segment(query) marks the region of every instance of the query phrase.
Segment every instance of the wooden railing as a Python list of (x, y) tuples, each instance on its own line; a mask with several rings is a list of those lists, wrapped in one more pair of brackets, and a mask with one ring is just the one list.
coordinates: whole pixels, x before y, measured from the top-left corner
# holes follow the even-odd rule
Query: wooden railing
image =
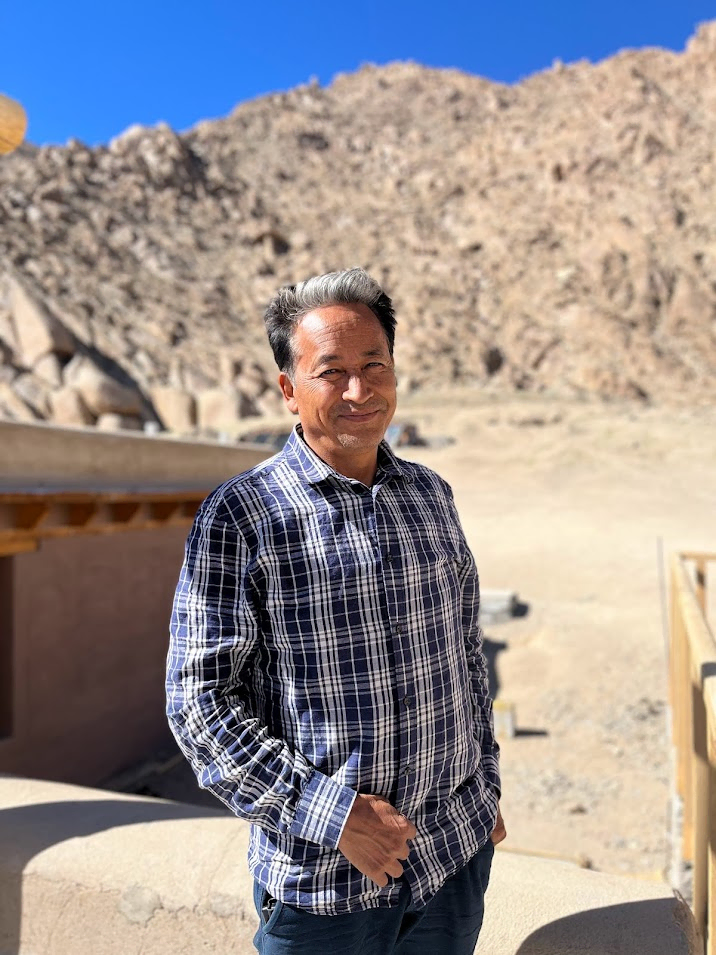
[(675, 787), (682, 804), (682, 859), (693, 868), (692, 910), (701, 937), (699, 948), (707, 955), (716, 955), (716, 641), (709, 623), (707, 572), (709, 562), (716, 561), (716, 554), (696, 553), (680, 553), (673, 558), (671, 570), (670, 685), (673, 739), (676, 757)]

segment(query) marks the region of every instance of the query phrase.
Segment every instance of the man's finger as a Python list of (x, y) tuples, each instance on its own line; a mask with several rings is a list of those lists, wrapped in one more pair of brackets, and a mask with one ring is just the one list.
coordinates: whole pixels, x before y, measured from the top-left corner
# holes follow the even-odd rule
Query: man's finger
[(385, 870), (387, 874), (395, 878), (399, 878), (403, 873), (403, 866), (396, 860), (394, 860), (387, 865)]
[(501, 811), (498, 810), (498, 813), (494, 829), (491, 835), (491, 842), (496, 845), (505, 839), (507, 834)]

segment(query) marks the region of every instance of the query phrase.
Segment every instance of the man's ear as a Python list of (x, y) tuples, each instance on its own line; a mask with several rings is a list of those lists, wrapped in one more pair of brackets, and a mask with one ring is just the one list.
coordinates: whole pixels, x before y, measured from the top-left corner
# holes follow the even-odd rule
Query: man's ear
[(290, 379), (283, 371), (279, 376), (278, 383), (288, 408), (294, 414), (298, 414), (298, 405), (295, 398), (293, 385)]

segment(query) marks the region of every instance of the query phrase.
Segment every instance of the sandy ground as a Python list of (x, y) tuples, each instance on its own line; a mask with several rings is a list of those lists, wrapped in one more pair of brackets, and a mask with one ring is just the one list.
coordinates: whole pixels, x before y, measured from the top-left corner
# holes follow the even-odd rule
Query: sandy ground
[(514, 590), (529, 609), (525, 616), (485, 627), (487, 649), (494, 654), (499, 697), (515, 705), (517, 735), (502, 741), (503, 810), (512, 848), (575, 858), (602, 871), (661, 877), (668, 866), (670, 769), (663, 579), (662, 566), (680, 549), (716, 551), (716, 409), (686, 411), (540, 402), (459, 403), (435, 395), (431, 406), (402, 407), (420, 421), (426, 434), (450, 434), (456, 441), (448, 447), (410, 450), (405, 455), (431, 465), (452, 483), (461, 517), (480, 570), (482, 587)]
[[(485, 627), (487, 649), (496, 664), (497, 696), (515, 706), (517, 735), (502, 741), (503, 810), (511, 849), (570, 858), (604, 871), (661, 878), (669, 862), (670, 755), (667, 702), (664, 565), (677, 549), (716, 550), (716, 409), (676, 410), (539, 401), (476, 400), (473, 393), (453, 393), (403, 400), (398, 418), (416, 421), (427, 439), (452, 438), (450, 445), (403, 449), (399, 453), (435, 468), (452, 484), (465, 530), (477, 560), (483, 588), (514, 590), (527, 608), (525, 616)], [(193, 798), (184, 765), (143, 780), (147, 790), (173, 798)]]

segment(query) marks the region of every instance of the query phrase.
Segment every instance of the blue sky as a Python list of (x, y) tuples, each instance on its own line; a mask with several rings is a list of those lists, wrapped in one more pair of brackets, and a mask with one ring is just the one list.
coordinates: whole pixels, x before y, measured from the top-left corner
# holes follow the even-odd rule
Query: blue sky
[(92, 0), (4, 0), (0, 5), (0, 91), (22, 101), (29, 115), (28, 139), (36, 144), (63, 143), (72, 136), (92, 145), (105, 142), (133, 123), (152, 125), (163, 119), (180, 131), (203, 119), (226, 115), (237, 103), (267, 92), (289, 89), (314, 77), (326, 85), (337, 72), (353, 71), (365, 62), (381, 64), (408, 59), (435, 67), (452, 67), (508, 83), (550, 66), (554, 59), (598, 61), (626, 47), (660, 46), (680, 51), (699, 22), (716, 18), (716, 0), (604, 0), (600, 3), (559, 0), (495, 0), (488, 4), (466, 0), (388, 0), (359, 3), (323, 2), (264, 2), (260, 5), (220, 0), (157, 2), (150, 0)]

